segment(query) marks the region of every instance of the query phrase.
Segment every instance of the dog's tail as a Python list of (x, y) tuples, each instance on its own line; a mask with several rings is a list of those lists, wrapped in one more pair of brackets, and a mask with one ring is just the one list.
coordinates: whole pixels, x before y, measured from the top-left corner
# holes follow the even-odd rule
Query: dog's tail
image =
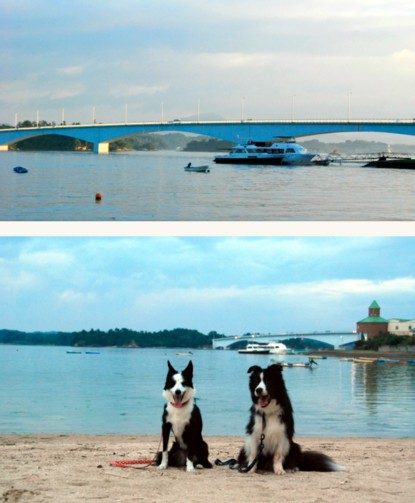
[(322, 453), (314, 451), (306, 451), (302, 453), (301, 460), (299, 464), (299, 469), (302, 471), (313, 471), (324, 472), (341, 471), (345, 469), (345, 468), (339, 465), (328, 456)]

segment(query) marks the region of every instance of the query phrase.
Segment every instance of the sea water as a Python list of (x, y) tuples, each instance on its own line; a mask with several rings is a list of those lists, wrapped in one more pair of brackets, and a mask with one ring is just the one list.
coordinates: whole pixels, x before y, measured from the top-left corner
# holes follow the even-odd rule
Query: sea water
[[(103, 155), (81, 152), (10, 152), (0, 152), (0, 220), (33, 221), (356, 221), (415, 220), (415, 207), (413, 200), (415, 185), (415, 170), (402, 170), (365, 168), (360, 164), (332, 164), (328, 166), (253, 166), (215, 165), (213, 161), (214, 154), (166, 151), (148, 152), (114, 153)], [(184, 168), (190, 161), (194, 165), (209, 164), (211, 173), (184, 172)], [(30, 171), (26, 174), (16, 174), (12, 169), (19, 164)], [(97, 204), (94, 196), (99, 193), (103, 196)]]
[[(205, 435), (244, 435), (250, 404), (247, 369), (252, 365), (268, 366), (274, 360), (305, 361), (307, 356), (242, 355), (235, 351), (193, 350), (191, 355), (178, 355), (184, 350), (164, 349), (77, 348), (34, 346), (0, 345), (0, 433), (160, 434), (161, 417), (165, 401), (162, 395), (169, 359), (178, 371), (184, 369), (190, 358), (193, 362), (197, 402), (202, 412)], [(295, 413), (296, 434), (300, 436), (345, 437), (415, 437), (415, 365), (364, 364), (342, 361), (338, 358), (326, 358), (313, 368), (285, 368), (283, 373)]]

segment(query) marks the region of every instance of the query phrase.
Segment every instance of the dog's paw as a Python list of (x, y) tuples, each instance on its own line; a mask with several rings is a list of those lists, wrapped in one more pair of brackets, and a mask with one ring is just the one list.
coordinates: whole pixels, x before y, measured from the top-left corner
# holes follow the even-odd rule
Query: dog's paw
[(196, 471), (196, 469), (192, 461), (188, 460), (187, 459), (186, 466), (186, 471), (188, 472), (192, 472)]
[(158, 465), (157, 469), (160, 470), (166, 470), (168, 465), (166, 464), (168, 463), (160, 463), (162, 464)]
[(274, 466), (274, 473), (278, 475), (284, 475), (286, 473), (282, 466)]

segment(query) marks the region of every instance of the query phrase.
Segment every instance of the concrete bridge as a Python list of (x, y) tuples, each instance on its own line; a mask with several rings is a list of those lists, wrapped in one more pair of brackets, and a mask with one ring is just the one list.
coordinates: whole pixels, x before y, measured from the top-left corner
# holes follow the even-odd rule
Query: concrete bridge
[(235, 143), (248, 140), (257, 141), (264, 141), (279, 137), (298, 137), (331, 133), (346, 132), (373, 132), (402, 134), (415, 136), (415, 119), (399, 119), (395, 120), (251, 120), (229, 121), (183, 121), (177, 120), (166, 122), (153, 122), (105, 124), (66, 125), (39, 127), (0, 129), (0, 150), (7, 151), (10, 145), (20, 140), (45, 135), (58, 135), (71, 137), (93, 143), (94, 153), (108, 153), (110, 142), (138, 133), (173, 132), (192, 133), (230, 141)]
[(212, 345), (214, 349), (224, 349), (236, 342), (242, 341), (251, 342), (269, 342), (273, 341), (282, 342), (285, 340), (296, 338), (315, 340), (331, 344), (337, 349), (345, 345), (361, 339), (361, 334), (354, 332), (330, 331), (295, 333), (273, 334), (254, 334), (238, 336), (229, 336), (222, 338), (216, 338), (212, 340)]

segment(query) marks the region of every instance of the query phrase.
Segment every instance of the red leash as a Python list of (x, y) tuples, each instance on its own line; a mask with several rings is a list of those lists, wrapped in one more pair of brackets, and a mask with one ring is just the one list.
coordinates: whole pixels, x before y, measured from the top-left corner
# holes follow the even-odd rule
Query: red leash
[[(110, 465), (117, 467), (123, 468), (127, 468), (132, 465), (146, 465), (139, 468), (146, 468), (152, 465), (156, 464), (156, 462), (157, 454), (156, 454), (153, 459), (133, 460), (121, 460), (115, 461), (110, 463)], [(162, 437), (160, 437), (160, 440), (157, 448), (157, 452), (158, 452), (160, 448)]]
[(149, 460), (144, 460), (146, 459), (142, 460), (126, 460), (116, 461), (109, 463), (113, 466), (122, 468), (126, 468), (130, 466), (131, 465), (147, 465), (142, 467), (144, 468), (150, 466), (154, 464), (155, 464), (155, 459)]

